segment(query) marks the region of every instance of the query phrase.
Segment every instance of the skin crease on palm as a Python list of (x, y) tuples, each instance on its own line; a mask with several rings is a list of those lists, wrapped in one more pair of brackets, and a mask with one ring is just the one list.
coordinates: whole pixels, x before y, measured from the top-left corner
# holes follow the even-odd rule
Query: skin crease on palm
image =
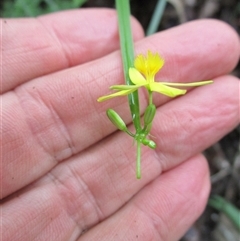
[[(116, 129), (108, 120), (105, 113), (107, 108), (112, 108), (117, 111), (133, 130), (126, 96), (99, 103), (95, 100), (107, 92), (110, 85), (124, 84), (119, 46), (116, 12), (112, 10), (100, 9), (61, 12), (32, 19), (2, 19), (3, 68), (2, 97), (2, 134), (1, 193), (2, 241), (93, 241), (131, 240), (148, 241), (178, 241), (204, 210), (210, 189), (209, 174), (207, 163), (201, 152), (224, 136), (239, 124), (239, 79), (229, 75), (238, 62), (240, 49), (239, 38), (232, 28), (224, 23), (214, 20), (201, 20), (188, 23), (145, 38), (142, 29), (135, 19), (131, 19), (136, 53), (145, 54), (149, 50), (160, 53), (165, 60), (165, 65), (155, 79), (172, 82), (190, 82), (213, 79), (213, 84), (189, 90), (187, 94), (178, 98), (172, 99), (154, 93), (154, 101), (158, 108), (151, 132), (157, 145), (156, 151), (143, 146), (142, 153), (142, 180), (137, 180), (135, 176), (135, 148), (130, 137)], [(146, 106), (146, 93), (142, 88), (139, 92), (141, 103), (141, 114)]]

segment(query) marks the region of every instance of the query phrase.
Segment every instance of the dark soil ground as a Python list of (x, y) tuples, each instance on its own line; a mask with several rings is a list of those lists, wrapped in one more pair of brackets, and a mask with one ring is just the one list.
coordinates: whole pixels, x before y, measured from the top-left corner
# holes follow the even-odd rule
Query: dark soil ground
[[(206, 150), (205, 154), (208, 159), (211, 172), (212, 188), (211, 193), (220, 195), (232, 203), (240, 209), (240, 153), (239, 149), (240, 145), (239, 141), (240, 131), (240, 127), (238, 127), (213, 146)], [(158, 30), (161, 31), (175, 26), (187, 21), (203, 18), (213, 18), (221, 20), (230, 24), (240, 34), (240, 1), (236, 0), (208, 0), (204, 1), (196, 0), (169, 0), (166, 7), (161, 23)], [(223, 214), (207, 206), (205, 210), (199, 219), (190, 229), (180, 241), (240, 241), (240, 234)], [(138, 20), (146, 30), (157, 2), (157, 0), (131, 0), (131, 12)], [(89, 0), (83, 7), (107, 7), (114, 8), (114, 0)], [(240, 66), (239, 63), (232, 74), (236, 76), (240, 77)]]

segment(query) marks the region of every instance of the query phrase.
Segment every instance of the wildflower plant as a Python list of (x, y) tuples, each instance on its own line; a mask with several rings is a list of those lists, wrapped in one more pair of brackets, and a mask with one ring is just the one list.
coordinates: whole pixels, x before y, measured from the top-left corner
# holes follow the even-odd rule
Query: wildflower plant
[[(148, 138), (156, 111), (156, 107), (153, 103), (153, 92), (154, 92), (174, 98), (180, 95), (184, 95), (187, 91), (186, 89), (181, 89), (181, 87), (201, 86), (212, 83), (212, 80), (189, 83), (176, 83), (164, 82), (155, 80), (155, 76), (161, 69), (164, 65), (165, 62), (159, 53), (154, 53), (149, 49), (146, 55), (140, 54), (134, 59), (133, 50), (133, 44), (130, 23), (130, 9), (128, 0), (116, 0), (116, 4), (118, 15), (119, 31), (125, 80), (126, 84), (122, 85), (116, 85), (110, 86), (110, 89), (115, 91), (115, 93), (103, 96), (98, 98), (98, 103), (115, 97), (124, 96), (128, 96), (128, 99), (132, 117), (133, 123), (135, 127), (135, 133), (130, 132), (122, 119), (114, 110), (110, 109), (106, 111), (107, 115), (110, 120), (119, 130), (123, 131), (133, 138), (137, 145), (136, 178), (141, 179), (141, 146), (142, 144), (151, 148), (156, 149), (156, 143)], [(141, 124), (140, 117), (139, 105), (138, 88), (144, 87), (148, 93), (148, 105), (144, 113), (143, 120), (143, 124)]]

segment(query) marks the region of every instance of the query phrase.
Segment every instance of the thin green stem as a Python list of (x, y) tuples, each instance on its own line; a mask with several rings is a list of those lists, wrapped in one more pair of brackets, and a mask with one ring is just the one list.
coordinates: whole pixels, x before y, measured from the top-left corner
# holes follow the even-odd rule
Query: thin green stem
[(136, 169), (136, 175), (137, 179), (141, 179), (141, 143), (138, 139), (137, 141), (137, 154)]
[(163, 15), (164, 9), (165, 11), (166, 3), (168, 1), (164, 0), (158, 0), (158, 2), (155, 9), (146, 32), (146, 34), (147, 36), (152, 34), (156, 32), (158, 28), (160, 22)]
[(145, 125), (142, 131), (142, 133), (146, 136), (148, 136), (151, 130), (152, 124), (153, 123), (150, 124), (146, 126)]
[[(122, 59), (125, 80), (127, 85), (133, 85), (133, 84), (130, 79), (129, 76), (128, 72), (130, 67), (133, 67), (134, 63), (134, 52), (132, 36), (131, 30), (130, 19), (130, 11), (129, 0), (116, 0), (116, 7), (118, 15), (119, 30)], [(131, 113), (133, 122), (137, 133), (141, 131), (140, 113), (139, 106), (138, 91), (134, 91), (134, 92), (128, 95), (128, 99)]]
[(125, 129), (125, 133), (126, 133), (132, 137), (134, 138), (136, 136), (127, 129), (126, 131)]
[(152, 91), (148, 91), (149, 93), (149, 105), (153, 103), (153, 92)]

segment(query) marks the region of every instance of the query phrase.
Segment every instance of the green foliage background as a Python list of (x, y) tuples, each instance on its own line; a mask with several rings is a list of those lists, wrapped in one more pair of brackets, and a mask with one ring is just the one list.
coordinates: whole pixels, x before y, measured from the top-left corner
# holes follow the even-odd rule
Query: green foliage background
[(57, 11), (69, 9), (78, 8), (88, 0), (6, 0), (2, 2), (1, 11), (1, 17), (9, 17), (7, 18), (16, 17), (34, 17), (39, 15)]

